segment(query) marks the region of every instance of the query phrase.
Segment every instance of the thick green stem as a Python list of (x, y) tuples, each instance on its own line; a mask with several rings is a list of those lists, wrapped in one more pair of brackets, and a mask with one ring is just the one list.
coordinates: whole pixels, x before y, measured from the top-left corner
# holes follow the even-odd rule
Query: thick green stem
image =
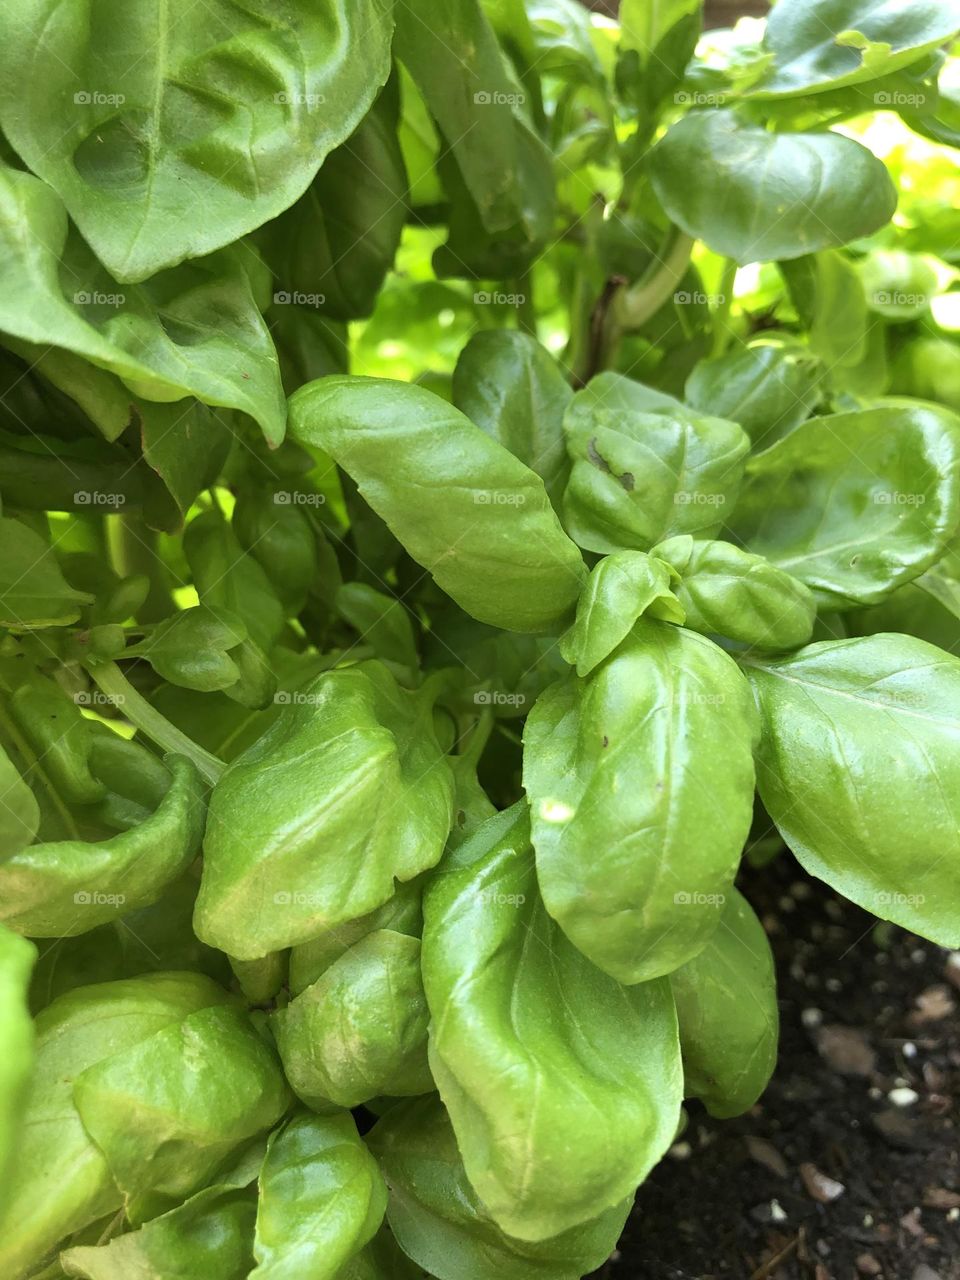
[(641, 328), (668, 300), (676, 290), (689, 266), (694, 240), (679, 230), (674, 228), (656, 262), (641, 280), (620, 292), (614, 300), (610, 313), (612, 322), (621, 330), (633, 330)]
[(713, 357), (722, 356), (726, 350), (731, 336), (729, 323), (734, 297), (734, 293), (738, 264), (730, 258), (724, 262), (719, 291), (720, 302), (714, 317), (714, 338), (712, 352)]
[(519, 299), (518, 308), (518, 327), (521, 331), (537, 339), (537, 327), (536, 314), (533, 290), (533, 275), (531, 270), (527, 270), (517, 277), (515, 291)]
[(91, 663), (87, 668), (91, 677), (103, 693), (115, 701), (125, 717), (158, 746), (164, 750), (185, 756), (193, 762), (204, 779), (212, 786), (216, 784), (226, 767), (224, 762), (201, 747), (169, 721), (138, 693), (115, 662)]

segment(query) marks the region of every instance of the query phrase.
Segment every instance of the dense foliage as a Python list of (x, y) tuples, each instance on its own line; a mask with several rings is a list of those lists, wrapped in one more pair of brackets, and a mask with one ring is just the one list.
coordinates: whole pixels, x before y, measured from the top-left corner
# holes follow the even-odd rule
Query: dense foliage
[(743, 853), (759, 865), (788, 846), (805, 868), (875, 915), (951, 947), (960, 940), (960, 303), (959, 0), (779, 0), (768, 19), (702, 37), (699, 0), (623, 0), (619, 27), (566, 0), (170, 0), (5, 0), (0, 7), (0, 1124), (0, 1275), (159, 1280), (577, 1280), (610, 1255), (639, 1185), (678, 1135), (685, 1096), (725, 1118), (750, 1108), (774, 1069), (778, 1030), (773, 962), (763, 927), (734, 883)]

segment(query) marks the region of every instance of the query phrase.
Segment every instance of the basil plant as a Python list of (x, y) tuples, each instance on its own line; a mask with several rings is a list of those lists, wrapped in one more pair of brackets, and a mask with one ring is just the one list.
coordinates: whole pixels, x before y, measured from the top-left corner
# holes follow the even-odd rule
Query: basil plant
[(776, 1067), (778, 1018), (773, 952), (748, 896), (771, 849), (878, 918), (949, 947), (960, 947), (960, 218), (953, 194), (960, 135), (960, 0), (779, 0), (766, 19), (706, 33), (700, 0), (622, 0), (617, 22), (568, 0), (270, 0), (257, 4), (6, 0), (0, 10), (0, 1272), (6, 1280), (245, 1280), (578, 1280), (611, 1256), (640, 1186), (698, 1107), (722, 1119), (750, 1110)]

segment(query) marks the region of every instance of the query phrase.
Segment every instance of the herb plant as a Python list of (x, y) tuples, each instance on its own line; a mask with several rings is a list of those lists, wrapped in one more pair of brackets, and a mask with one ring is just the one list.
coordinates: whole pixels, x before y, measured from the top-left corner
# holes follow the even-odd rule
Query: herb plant
[(678, 1135), (685, 1098), (724, 1118), (751, 1108), (775, 1067), (778, 1022), (773, 963), (764, 928), (734, 883), (744, 851), (758, 865), (784, 841), (805, 869), (881, 919), (957, 947), (960, 943), (960, 307), (958, 0), (778, 0), (768, 19), (702, 37), (699, 0), (622, 0), (619, 25), (566, 0), (271, 0), (258, 4), (8, 0), (0, 8), (0, 1146), (0, 1272), (5, 1277), (185, 1280), (576, 1280), (609, 1257), (639, 1185)]

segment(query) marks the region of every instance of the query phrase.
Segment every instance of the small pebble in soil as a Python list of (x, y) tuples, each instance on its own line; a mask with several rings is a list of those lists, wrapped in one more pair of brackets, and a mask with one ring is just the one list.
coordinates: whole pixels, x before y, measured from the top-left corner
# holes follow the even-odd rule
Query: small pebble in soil
[(801, 1016), (802, 1024), (809, 1029), (815, 1029), (820, 1026), (823, 1020), (823, 1015), (821, 1011), (814, 1007), (810, 1007), (803, 1010)]
[(846, 1190), (844, 1184), (829, 1177), (821, 1171), (812, 1163), (806, 1162), (800, 1164), (799, 1171), (806, 1190), (811, 1197), (820, 1203), (830, 1203), (840, 1197)]
[(898, 1107), (908, 1107), (914, 1105), (919, 1099), (919, 1095), (911, 1088), (902, 1086), (892, 1089), (887, 1096), (892, 1104)]

